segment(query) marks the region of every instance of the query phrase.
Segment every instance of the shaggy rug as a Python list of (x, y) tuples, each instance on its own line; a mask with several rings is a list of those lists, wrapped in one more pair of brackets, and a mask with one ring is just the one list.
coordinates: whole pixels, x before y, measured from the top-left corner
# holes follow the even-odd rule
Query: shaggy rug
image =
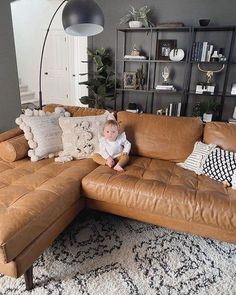
[(0, 294), (9, 295), (27, 294), (38, 295), (50, 294), (57, 295), (62, 294), (85, 295), (126, 295), (130, 294), (149, 295), (190, 295), (194, 294), (205, 295), (236, 295), (236, 246), (231, 244), (185, 234), (111, 215), (92, 211), (84, 211), (54, 242), (34, 264), (34, 280), (35, 288), (31, 293), (25, 291), (24, 278), (14, 279), (4, 276), (0, 276)]

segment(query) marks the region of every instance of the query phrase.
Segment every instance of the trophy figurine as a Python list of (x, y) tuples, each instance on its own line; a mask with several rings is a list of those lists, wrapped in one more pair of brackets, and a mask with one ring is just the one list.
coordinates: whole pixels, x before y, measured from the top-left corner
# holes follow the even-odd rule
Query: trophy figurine
[(168, 79), (170, 74), (169, 70), (167, 66), (165, 66), (161, 74), (162, 74), (162, 76), (164, 80), (162, 84), (164, 85), (168, 85)]

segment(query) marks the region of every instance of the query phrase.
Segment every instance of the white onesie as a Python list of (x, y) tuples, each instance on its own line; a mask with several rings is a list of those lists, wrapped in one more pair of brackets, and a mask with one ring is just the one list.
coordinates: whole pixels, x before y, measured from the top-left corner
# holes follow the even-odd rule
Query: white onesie
[(122, 152), (129, 153), (131, 148), (131, 143), (126, 139), (126, 135), (125, 132), (124, 132), (119, 135), (118, 136), (115, 141), (110, 141), (108, 140), (104, 137), (100, 137), (99, 142), (99, 154), (105, 159), (107, 159), (110, 155), (110, 157), (115, 158), (119, 156)]

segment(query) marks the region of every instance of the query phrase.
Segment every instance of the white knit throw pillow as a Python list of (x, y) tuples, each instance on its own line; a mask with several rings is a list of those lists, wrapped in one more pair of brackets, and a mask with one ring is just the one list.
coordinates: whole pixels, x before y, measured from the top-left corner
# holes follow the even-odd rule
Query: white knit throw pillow
[(19, 126), (24, 132), (24, 135), (28, 142), (30, 149), (28, 152), (28, 154), (32, 161), (34, 162), (44, 158), (51, 157), (55, 156), (57, 153), (63, 149), (62, 140), (62, 131), (59, 125), (59, 117), (70, 116), (70, 114), (61, 107), (57, 107), (53, 113), (46, 113), (41, 110), (33, 110), (27, 109), (24, 114), (20, 115), (20, 117), (16, 119), (16, 122)]
[(201, 175), (203, 171), (202, 172), (203, 165), (205, 162), (208, 156), (216, 146), (215, 144), (205, 144), (199, 141), (195, 143), (193, 151), (183, 163), (178, 163), (177, 165), (185, 169), (190, 170), (195, 172), (196, 174)]
[(96, 116), (73, 117), (69, 118), (59, 118), (59, 124), (63, 131), (62, 139), (63, 145), (63, 152), (59, 152), (60, 159), (57, 159), (57, 161), (61, 161), (63, 162), (70, 159), (70, 157), (77, 159), (87, 158), (91, 156), (91, 154), (98, 152), (98, 137), (104, 124), (107, 120), (111, 119), (115, 120), (114, 116), (110, 113), (107, 110), (104, 114)]

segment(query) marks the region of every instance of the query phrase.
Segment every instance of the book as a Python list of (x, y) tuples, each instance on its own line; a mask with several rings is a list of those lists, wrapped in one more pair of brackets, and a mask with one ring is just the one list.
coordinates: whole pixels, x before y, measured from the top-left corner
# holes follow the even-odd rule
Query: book
[(127, 112), (136, 113), (140, 112), (139, 111), (139, 109), (134, 110), (132, 109), (126, 109)]
[(206, 61), (207, 49), (208, 42), (203, 42), (202, 50), (201, 61), (204, 62)]
[(130, 55), (126, 55), (125, 54), (124, 59), (137, 59), (144, 60), (148, 57), (144, 56), (136, 56)]

